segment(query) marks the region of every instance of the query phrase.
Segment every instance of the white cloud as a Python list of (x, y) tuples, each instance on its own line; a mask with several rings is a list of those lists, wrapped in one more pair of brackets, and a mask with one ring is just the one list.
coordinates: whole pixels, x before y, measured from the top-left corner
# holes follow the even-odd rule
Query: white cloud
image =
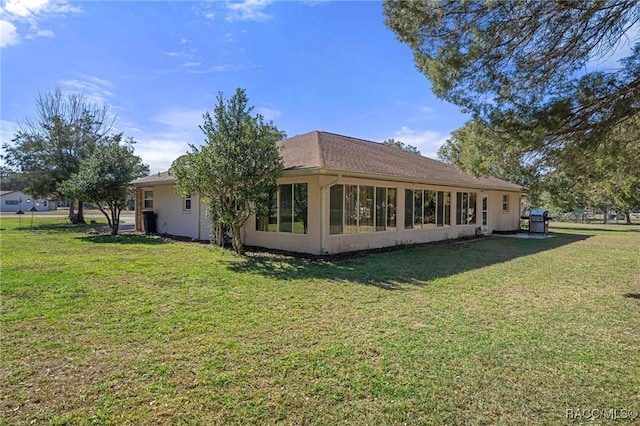
[(73, 79), (57, 81), (63, 91), (69, 93), (78, 93), (84, 96), (88, 102), (95, 104), (102, 104), (107, 103), (108, 98), (113, 97), (113, 93), (108, 88), (112, 86), (110, 82), (106, 80), (91, 76), (88, 76), (81, 80)]
[(231, 2), (227, 3), (227, 11), (228, 11), (226, 19), (229, 21), (265, 21), (271, 18), (271, 16), (262, 11), (273, 1), (271, 0), (243, 0), (239, 2)]
[(256, 108), (256, 112), (261, 115), (267, 120), (274, 120), (282, 115), (281, 111), (264, 107)]
[(207, 111), (204, 109), (186, 109), (179, 108), (171, 110), (167, 110), (151, 118), (151, 121), (162, 124), (171, 128), (185, 131), (186, 133), (196, 132), (200, 133), (199, 125), (203, 124), (203, 114)]
[(6, 120), (0, 120), (0, 144), (10, 143), (19, 128), (18, 124), (14, 122)]
[(19, 39), (16, 26), (10, 22), (5, 20), (0, 20), (0, 49), (17, 43)]
[(148, 138), (136, 138), (136, 143), (134, 147), (136, 155), (140, 156), (145, 164), (149, 165), (150, 173), (155, 173), (168, 170), (175, 159), (184, 154), (189, 150), (189, 145), (190, 141), (186, 139), (178, 137), (170, 137), (168, 138), (160, 136), (152, 136)]
[(446, 141), (449, 136), (441, 133), (427, 130), (422, 131), (414, 130), (408, 127), (404, 126), (393, 134), (392, 138), (413, 146), (417, 147), (422, 155), (433, 159), (437, 158), (437, 151)]
[(6, 0), (0, 10), (0, 34), (2, 38), (0, 42), (0, 47), (5, 47), (17, 43), (23, 34), (25, 39), (34, 39), (40, 37), (54, 37), (54, 32), (50, 29), (41, 29), (39, 24), (50, 16), (79, 13), (81, 9), (75, 6), (69, 5), (66, 0)]
[(47, 37), (51, 38), (55, 35), (53, 31), (51, 30), (34, 29), (31, 33), (26, 36), (27, 39), (34, 39), (40, 37)]

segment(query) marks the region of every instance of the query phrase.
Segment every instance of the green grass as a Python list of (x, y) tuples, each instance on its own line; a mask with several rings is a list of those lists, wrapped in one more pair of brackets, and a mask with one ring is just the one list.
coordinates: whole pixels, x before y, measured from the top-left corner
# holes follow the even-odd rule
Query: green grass
[(462, 243), (416, 247), (335, 262), (316, 262), (259, 254), (243, 258), (210, 246), (129, 235), (109, 236), (86, 232), (88, 228), (63, 224), (65, 219), (37, 218), (31, 232), (28, 221), (1, 219), (1, 285), (0, 424), (326, 424), (577, 424), (566, 416), (566, 409), (640, 409), (640, 226), (583, 226), (556, 224), (557, 237), (543, 240), (492, 238)]

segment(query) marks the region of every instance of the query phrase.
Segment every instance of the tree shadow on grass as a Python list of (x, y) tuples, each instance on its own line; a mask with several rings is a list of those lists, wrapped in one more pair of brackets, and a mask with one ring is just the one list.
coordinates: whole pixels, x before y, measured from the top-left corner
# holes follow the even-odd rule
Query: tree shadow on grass
[(121, 234), (117, 235), (105, 234), (94, 234), (77, 237), (77, 239), (88, 242), (102, 244), (121, 244), (126, 245), (130, 244), (157, 245), (165, 244), (168, 242), (159, 237), (134, 234)]
[[(556, 229), (565, 230), (586, 231), (609, 232), (622, 232), (626, 233), (633, 232), (640, 232), (640, 226), (634, 224), (630, 225), (620, 223), (622, 224), (609, 224), (589, 225), (573, 224), (569, 225), (555, 224), (552, 227), (552, 231)], [(615, 229), (610, 227), (616, 227)]]
[(407, 285), (421, 286), (431, 281), (453, 275), (553, 249), (587, 239), (590, 235), (562, 234), (554, 238), (542, 239), (486, 238), (475, 240), (403, 247), (383, 253), (366, 254), (335, 260), (331, 258), (321, 259), (304, 259), (288, 256), (263, 253), (255, 253), (239, 262), (230, 261), (228, 267), (233, 271), (254, 273), (266, 277), (285, 280), (290, 279), (303, 279), (344, 280), (391, 290), (398, 290)]

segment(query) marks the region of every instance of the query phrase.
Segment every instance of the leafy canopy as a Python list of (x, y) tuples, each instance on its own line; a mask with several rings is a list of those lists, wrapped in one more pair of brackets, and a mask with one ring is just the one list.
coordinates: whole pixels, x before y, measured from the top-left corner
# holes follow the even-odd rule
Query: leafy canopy
[(238, 88), (230, 100), (225, 100), (222, 93), (218, 93), (217, 102), (213, 116), (207, 112), (203, 115), (204, 123), (200, 127), (205, 136), (205, 143), (202, 147), (191, 146), (191, 151), (176, 160), (172, 166), (172, 170), (177, 179), (177, 190), (183, 194), (199, 194), (209, 207), (208, 211), (213, 231), (218, 223), (230, 227), (233, 233), (233, 246), (237, 253), (244, 253), (239, 230), (251, 214), (264, 212), (268, 207), (270, 196), (277, 188), (276, 181), (284, 167), (276, 142), (286, 135), (271, 122), (265, 122), (261, 115), (251, 115), (253, 107), (248, 106), (248, 98), (244, 89)]
[(382, 142), (382, 144), (396, 147), (405, 151), (410, 152), (417, 154), (421, 154), (420, 153), (417, 147), (413, 146), (414, 145), (407, 144), (401, 141), (398, 141), (392, 138), (390, 138)]
[[(468, 2), (385, 0), (386, 25), (413, 51), (417, 67), (430, 79), (436, 96), (458, 105), (493, 126), (511, 132), (543, 130), (545, 138), (537, 138), (535, 150), (544, 155), (555, 155), (547, 151), (597, 146), (614, 127), (638, 114), (640, 107), (640, 48), (637, 25), (640, 20), (640, 4), (634, 0), (588, 1), (472, 1)], [(634, 43), (631, 55), (621, 61), (619, 67), (608, 70), (594, 70), (593, 62), (606, 58), (624, 43)]]
[(137, 178), (148, 175), (149, 169), (147, 165), (143, 164), (141, 158), (135, 155), (133, 145), (135, 141), (131, 138), (123, 140), (122, 134), (105, 137), (98, 143), (89, 157), (81, 161), (78, 172), (73, 174), (58, 187), (61, 191), (76, 198), (90, 201), (97, 206), (107, 219), (113, 235), (118, 233), (120, 213), (126, 206), (130, 195), (129, 188), (129, 183)]

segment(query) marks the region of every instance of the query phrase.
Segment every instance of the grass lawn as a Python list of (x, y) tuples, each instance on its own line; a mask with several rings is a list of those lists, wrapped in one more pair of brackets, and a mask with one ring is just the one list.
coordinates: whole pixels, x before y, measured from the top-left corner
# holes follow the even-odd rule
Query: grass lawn
[(618, 418), (640, 410), (640, 226), (555, 225), (556, 238), (528, 240), (495, 237), (462, 243), (408, 248), (347, 260), (324, 263), (264, 255), (242, 258), (214, 247), (192, 243), (167, 242), (155, 237), (95, 235), (83, 227), (66, 225), (63, 218), (36, 218), (33, 232), (13, 218), (0, 221), (1, 285), (0, 424), (321, 424), (579, 424), (588, 420), (567, 419), (567, 410), (614, 410)]

